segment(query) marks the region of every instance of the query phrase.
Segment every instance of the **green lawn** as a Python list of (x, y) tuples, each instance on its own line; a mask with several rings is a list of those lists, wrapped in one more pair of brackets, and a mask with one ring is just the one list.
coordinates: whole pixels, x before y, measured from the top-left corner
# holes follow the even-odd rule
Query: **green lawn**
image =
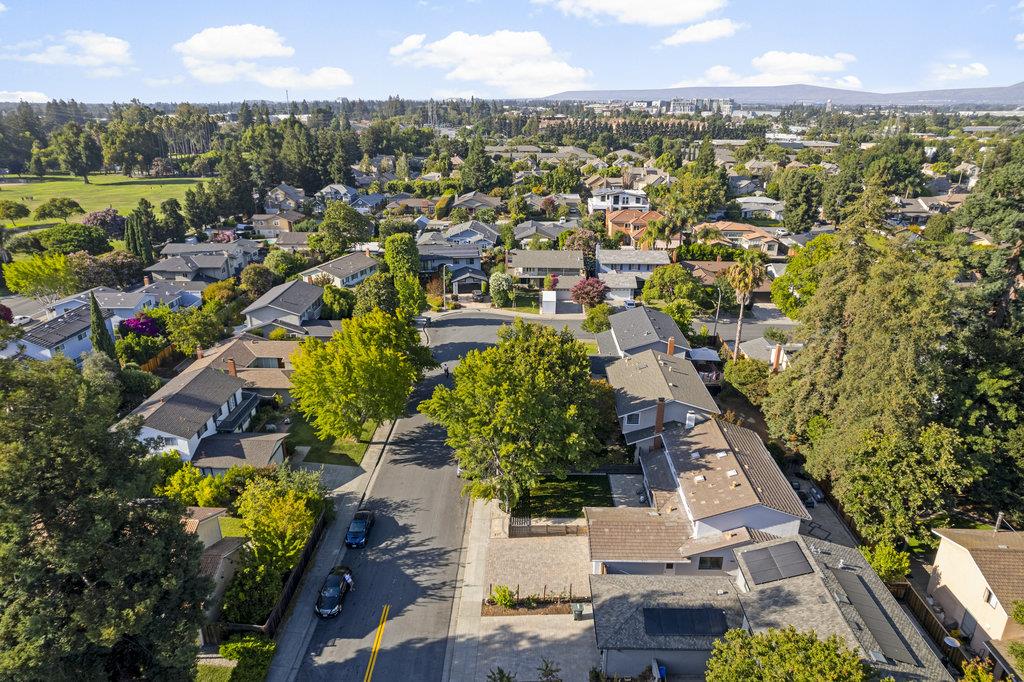
[(570, 475), (564, 480), (559, 480), (553, 477), (545, 477), (530, 493), (530, 513), (532, 517), (567, 517), (578, 518), (583, 516), (583, 506), (610, 507), (613, 503), (608, 475)]
[(599, 351), (597, 340), (582, 339), (580, 341), (587, 349), (588, 355), (597, 355)]
[[(48, 199), (56, 197), (67, 197), (78, 201), (86, 212), (112, 207), (116, 209), (123, 215), (127, 215), (135, 206), (140, 198), (146, 198), (157, 208), (162, 201), (172, 197), (183, 201), (186, 190), (202, 180), (195, 178), (128, 178), (122, 175), (111, 174), (90, 176), (90, 184), (85, 184), (81, 178), (64, 176), (45, 176), (42, 181), (33, 181), (25, 183), (0, 183), (0, 199), (7, 199), (26, 204), (31, 211)], [(17, 227), (32, 226), (44, 226), (59, 224), (58, 220), (37, 221), (30, 218), (17, 222)], [(70, 220), (80, 220), (82, 216), (73, 216)], [(9, 221), (4, 226), (11, 227)]]
[(512, 305), (504, 307), (505, 309), (523, 313), (539, 313), (539, 294), (535, 293), (525, 293), (517, 291)]
[(358, 440), (347, 440), (339, 441), (333, 438), (327, 441), (323, 441), (317, 437), (313, 429), (299, 413), (292, 413), (292, 424), (289, 430), (288, 445), (292, 448), (299, 446), (308, 446), (312, 449), (305, 458), (304, 462), (326, 464), (356, 466), (360, 463), (373, 437), (377, 424), (369, 422), (364, 425), (363, 432)]
[(230, 682), (234, 668), (232, 667), (203, 664), (198, 665), (197, 682)]
[(219, 521), (222, 537), (247, 537), (242, 525), (242, 520), (238, 518), (229, 516), (220, 516)]

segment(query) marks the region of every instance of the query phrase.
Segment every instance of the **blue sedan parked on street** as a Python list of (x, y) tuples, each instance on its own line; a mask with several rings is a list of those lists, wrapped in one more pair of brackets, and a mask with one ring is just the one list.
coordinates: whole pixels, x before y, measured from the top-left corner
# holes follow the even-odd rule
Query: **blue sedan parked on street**
[(374, 524), (375, 518), (374, 512), (367, 510), (361, 510), (356, 513), (348, 529), (345, 539), (345, 545), (350, 548), (358, 548), (365, 547), (367, 543), (369, 534)]

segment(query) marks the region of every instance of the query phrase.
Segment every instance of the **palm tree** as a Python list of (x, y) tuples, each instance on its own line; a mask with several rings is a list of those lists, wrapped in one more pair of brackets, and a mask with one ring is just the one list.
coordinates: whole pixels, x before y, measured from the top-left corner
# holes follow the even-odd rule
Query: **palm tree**
[(755, 288), (763, 282), (766, 276), (766, 270), (763, 262), (757, 254), (749, 252), (723, 272), (726, 280), (735, 290), (740, 309), (737, 321), (737, 328), (732, 360), (737, 360), (742, 336), (742, 328), (745, 305), (747, 300)]
[(701, 229), (694, 234), (694, 236), (699, 243), (710, 242), (721, 239), (723, 237), (723, 233), (718, 228), (710, 226), (710, 225)]
[(668, 240), (670, 236), (670, 228), (666, 220), (652, 220), (648, 225), (639, 239), (635, 241), (634, 245), (644, 249), (653, 248), (657, 248), (657, 242), (660, 240)]

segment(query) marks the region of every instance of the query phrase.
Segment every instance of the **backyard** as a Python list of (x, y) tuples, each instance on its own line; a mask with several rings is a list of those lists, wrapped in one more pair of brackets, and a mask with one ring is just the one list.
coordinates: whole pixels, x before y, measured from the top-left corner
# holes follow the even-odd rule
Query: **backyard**
[[(89, 184), (85, 184), (80, 177), (58, 176), (46, 176), (40, 181), (34, 180), (22, 183), (6, 182), (0, 183), (0, 198), (23, 203), (32, 211), (46, 200), (56, 197), (66, 197), (76, 200), (87, 213), (92, 211), (113, 207), (125, 216), (137, 205), (139, 198), (145, 198), (157, 208), (164, 199), (173, 198), (183, 201), (186, 190), (202, 180), (195, 178), (128, 178), (120, 174), (91, 175)], [(17, 221), (16, 227), (43, 226), (58, 224), (60, 220), (50, 219), (40, 221), (29, 218)], [(81, 216), (72, 216), (69, 221), (81, 220)], [(5, 226), (10, 227), (9, 221)]]
[(613, 503), (608, 475), (569, 475), (563, 481), (553, 477), (546, 477), (530, 491), (528, 504), (531, 518), (545, 518), (560, 517), (579, 518), (583, 516), (583, 507), (611, 507)]
[(288, 434), (288, 445), (293, 451), (296, 446), (307, 446), (311, 448), (303, 461), (307, 463), (337, 465), (358, 466), (373, 438), (377, 425), (374, 421), (365, 423), (359, 439), (340, 440), (333, 438), (322, 440), (317, 436), (313, 428), (300, 413), (294, 412), (291, 417), (292, 421)]

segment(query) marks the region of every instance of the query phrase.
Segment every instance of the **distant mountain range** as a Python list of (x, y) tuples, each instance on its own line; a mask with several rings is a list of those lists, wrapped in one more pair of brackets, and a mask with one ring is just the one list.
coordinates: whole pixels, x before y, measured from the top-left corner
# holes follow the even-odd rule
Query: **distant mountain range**
[(806, 85), (760, 86), (704, 86), (654, 89), (566, 91), (542, 99), (563, 101), (662, 100), (698, 98), (732, 99), (744, 104), (755, 105), (824, 104), (828, 99), (837, 105), (895, 105), (914, 106), (997, 105), (1010, 107), (1024, 105), (1024, 81), (1013, 85), (1002, 87), (964, 88), (892, 93), (879, 93)]

